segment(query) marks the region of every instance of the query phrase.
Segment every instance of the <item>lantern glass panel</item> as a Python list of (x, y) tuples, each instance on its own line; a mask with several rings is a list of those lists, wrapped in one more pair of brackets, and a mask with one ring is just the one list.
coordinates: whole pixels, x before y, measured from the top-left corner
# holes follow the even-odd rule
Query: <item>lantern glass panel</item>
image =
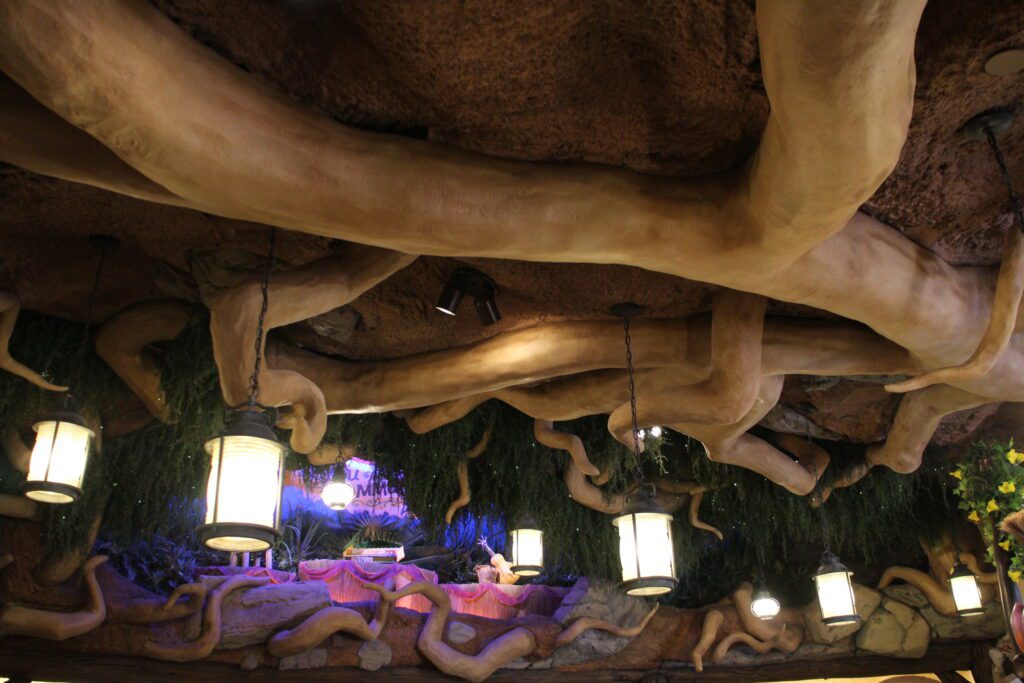
[(356, 491), (347, 481), (339, 481), (335, 480), (328, 483), (323, 489), (321, 493), (321, 497), (325, 505), (334, 510), (343, 510), (354, 500)]
[(851, 581), (852, 573), (844, 569), (843, 570), (820, 573), (815, 576), (816, 588), (823, 621), (826, 625), (834, 625), (852, 623), (859, 621), (856, 611), (854, 594)]
[(512, 549), (512, 571), (519, 576), (535, 576), (540, 574), (540, 569), (543, 565), (543, 532), (538, 529), (523, 528), (511, 531)]
[[(652, 512), (638, 512), (621, 516), (612, 521), (619, 531), (619, 545), (623, 582), (627, 582), (659, 577), (674, 580), (675, 573), (673, 544), (671, 530), (671, 515)], [(671, 588), (664, 586), (642, 586), (626, 590), (629, 595), (656, 595), (670, 592)]]
[[(206, 525), (260, 527), (272, 531), (276, 529), (281, 492), (283, 468), (283, 447), (275, 441), (251, 436), (229, 435), (209, 440), (205, 446), (211, 457), (211, 469), (207, 492)], [(271, 546), (266, 540), (239, 535), (219, 535), (206, 539), (206, 544), (213, 549), (241, 552), (263, 551)]]
[[(72, 491), (80, 491), (89, 454), (91, 439), (95, 434), (86, 427), (66, 421), (46, 420), (34, 425), (37, 435), (31, 455), (25, 493), (27, 497), (41, 502), (63, 504), (73, 502), (76, 498)], [(42, 486), (48, 484), (71, 488), (66, 492), (30, 488), (34, 482)]]
[(960, 573), (954, 572), (950, 579), (950, 584), (956, 609), (961, 616), (971, 616), (983, 613), (983, 609), (980, 592), (974, 574), (967, 571)]

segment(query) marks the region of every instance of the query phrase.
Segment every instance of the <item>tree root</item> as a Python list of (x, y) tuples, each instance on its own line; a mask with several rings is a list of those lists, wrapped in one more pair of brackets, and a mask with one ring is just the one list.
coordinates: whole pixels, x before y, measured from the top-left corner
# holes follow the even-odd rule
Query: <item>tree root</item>
[[(308, 651), (336, 632), (345, 632), (367, 642), (376, 640), (387, 623), (391, 608), (391, 602), (383, 599), (378, 601), (375, 615), (369, 625), (360, 613), (348, 608), (337, 606), (325, 608), (310, 616), (293, 629), (278, 632), (267, 643), (267, 650), (270, 655), (276, 657), (285, 657), (295, 655)], [(370, 588), (369, 584), (364, 584), (364, 588)]]
[(22, 378), (43, 389), (58, 392), (68, 391), (68, 387), (54, 384), (46, 380), (38, 373), (14, 359), (9, 353), (9, 343), (14, 330), (20, 308), (20, 302), (17, 296), (10, 292), (0, 292), (0, 370), (4, 370)]
[(425, 582), (415, 582), (396, 592), (392, 592), (377, 584), (368, 584), (364, 586), (381, 594), (383, 600), (392, 603), (408, 595), (421, 594), (433, 603), (434, 607), (427, 618), (417, 640), (417, 648), (437, 668), (444, 673), (478, 683), (484, 681), (499, 668), (515, 660), (528, 655), (536, 649), (536, 639), (530, 631), (522, 627), (515, 628), (490, 642), (477, 655), (466, 655), (455, 650), (443, 641), (444, 629), (450, 609), (450, 598), (440, 586)]
[(715, 609), (710, 609), (706, 614), (703, 621), (700, 639), (691, 652), (691, 659), (697, 672), (703, 672), (704, 667), (703, 662), (703, 657), (708, 651), (718, 635), (718, 632), (724, 621), (724, 616), (722, 612)]
[(705, 487), (697, 487), (691, 494), (689, 505), (689, 520), (692, 527), (710, 532), (717, 537), (720, 541), (724, 539), (722, 532), (717, 528), (704, 522), (700, 518), (700, 509), (704, 495), (707, 490)]
[(600, 474), (600, 470), (590, 461), (582, 440), (576, 435), (555, 430), (551, 421), (535, 419), (534, 424), (534, 434), (538, 442), (553, 449), (565, 450), (569, 454), (579, 471), (588, 476), (596, 476)]
[(645, 615), (639, 623), (631, 627), (624, 627), (593, 617), (581, 617), (575, 620), (555, 638), (555, 648), (567, 645), (588, 630), (600, 630), (621, 637), (635, 637), (641, 634), (658, 609), (659, 604), (655, 603), (654, 607)]
[(445, 523), (450, 525), (456, 512), (470, 503), (471, 497), (468, 475), (468, 460), (477, 458), (484, 453), (489, 443), (493, 428), (493, 421), (485, 430), (479, 442), (467, 451), (464, 459), (457, 464), (457, 477), (460, 490), (460, 494), (450, 505), (445, 515)]
[(221, 609), (223, 601), (232, 591), (243, 588), (264, 585), (270, 580), (266, 577), (254, 577), (237, 575), (224, 580), (208, 597), (204, 612), (202, 634), (194, 641), (167, 645), (153, 641), (144, 642), (143, 651), (147, 656), (161, 660), (182, 662), (198, 660), (209, 656), (220, 642), (222, 631), (222, 618)]
[(711, 658), (712, 663), (720, 663), (725, 657), (733, 645), (737, 643), (744, 643), (760, 654), (764, 654), (776, 648), (778, 642), (784, 635), (786, 631), (786, 625), (784, 624), (777, 635), (769, 640), (763, 641), (745, 632), (736, 632), (726, 635), (716, 646)]
[(182, 332), (196, 311), (194, 307), (178, 301), (149, 301), (127, 307), (106, 321), (97, 331), (95, 337), (96, 352), (144, 404), (152, 415), (164, 423), (169, 423), (172, 419), (161, 386), (160, 369), (147, 347), (154, 342), (174, 339)]
[(108, 557), (103, 554), (88, 559), (83, 566), (83, 574), (89, 595), (88, 606), (84, 610), (68, 613), (41, 610), (15, 606), (0, 607), (0, 635), (21, 635), (53, 640), (63, 640), (84, 634), (101, 625), (106, 617), (106, 607), (101, 590), (95, 576), (97, 567), (107, 561)]
[(918, 589), (926, 598), (931, 606), (939, 613), (949, 617), (957, 616), (957, 610), (950, 590), (942, 586), (931, 576), (927, 573), (913, 568), (894, 566), (885, 570), (877, 586), (878, 591), (886, 588), (895, 580), (902, 580)]
[[(204, 583), (190, 583), (177, 586), (166, 600), (142, 598), (125, 601), (110, 616), (111, 620), (120, 620), (133, 624), (146, 624), (166, 622), (188, 617), (202, 609), (208, 592)], [(190, 596), (186, 603), (179, 600), (184, 596)]]
[(1024, 237), (1014, 223), (1006, 233), (1003, 252), (988, 326), (977, 348), (967, 361), (959, 365), (933, 370), (905, 381), (886, 385), (886, 390), (895, 393), (903, 393), (918, 390), (936, 384), (955, 384), (982, 378), (990, 373), (996, 362), (1005, 350), (1016, 327), (1021, 298), (1024, 293)]

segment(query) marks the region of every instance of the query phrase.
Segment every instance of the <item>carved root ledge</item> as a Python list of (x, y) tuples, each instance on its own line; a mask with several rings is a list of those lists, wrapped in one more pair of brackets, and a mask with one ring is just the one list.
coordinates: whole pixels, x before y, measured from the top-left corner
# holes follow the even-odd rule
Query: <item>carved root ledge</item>
[(63, 640), (87, 633), (101, 625), (106, 617), (106, 608), (102, 593), (95, 576), (97, 567), (107, 561), (108, 557), (101, 555), (90, 558), (83, 566), (83, 575), (89, 596), (87, 605), (83, 610), (69, 613), (48, 611), (16, 606), (0, 607), (0, 635), (21, 635), (53, 640)]

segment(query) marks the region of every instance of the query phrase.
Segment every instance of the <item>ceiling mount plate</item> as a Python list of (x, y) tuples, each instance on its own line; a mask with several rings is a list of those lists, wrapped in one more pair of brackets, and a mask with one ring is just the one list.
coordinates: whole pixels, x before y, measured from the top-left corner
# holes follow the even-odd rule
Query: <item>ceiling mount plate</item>
[(644, 306), (631, 302), (623, 302), (612, 306), (609, 310), (612, 315), (622, 318), (631, 318), (643, 313), (645, 309)]
[(973, 117), (964, 124), (961, 130), (966, 138), (973, 141), (983, 141), (987, 140), (986, 128), (996, 135), (1008, 130), (1015, 118), (1009, 108), (1001, 107), (986, 111)]

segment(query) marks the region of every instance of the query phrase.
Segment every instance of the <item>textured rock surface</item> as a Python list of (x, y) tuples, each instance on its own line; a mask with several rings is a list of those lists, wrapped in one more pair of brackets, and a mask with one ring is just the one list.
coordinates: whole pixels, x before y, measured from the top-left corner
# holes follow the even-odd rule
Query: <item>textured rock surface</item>
[[(554, 617), (566, 623), (580, 617), (595, 617), (616, 624), (631, 626), (639, 622), (646, 614), (650, 608), (644, 600), (627, 596), (612, 582), (583, 579), (566, 597)], [(630, 642), (630, 638), (617, 637), (604, 632), (591, 630), (586, 632), (569, 645), (556, 650), (552, 660), (554, 666), (607, 656), (618, 652)], [(563, 607), (571, 607), (568, 611), (563, 611)]]
[(1005, 634), (1005, 625), (998, 600), (994, 598), (985, 604), (985, 611), (983, 615), (968, 618), (948, 617), (940, 614), (931, 607), (923, 594), (915, 587), (905, 584), (897, 584), (882, 590), (886, 596), (917, 609), (930, 626), (933, 638), (943, 640), (995, 638)]
[[(332, 604), (325, 582), (315, 581), (279, 584), (271, 584), (232, 592), (223, 603), (222, 609), (223, 627), (219, 649), (231, 649), (264, 642), (273, 632), (283, 628), (291, 628), (315, 612)], [(201, 626), (201, 613), (190, 617), (189, 631), (197, 635)], [(201, 581), (211, 590), (223, 581), (224, 577), (202, 577)]]
[(359, 661), (360, 668), (370, 671), (375, 671), (390, 664), (392, 659), (392, 652), (390, 647), (384, 642), (380, 640), (363, 642), (358, 651)]
[(879, 607), (866, 620), (857, 635), (856, 644), (858, 650), (871, 654), (903, 658), (919, 658), (925, 654), (931, 639), (931, 628), (918, 611), (905, 604), (889, 598), (883, 598)]
[(281, 658), (278, 667), (279, 670), (298, 670), (324, 667), (327, 663), (327, 650), (322, 648), (315, 648), (297, 655)]
[(816, 600), (803, 609), (803, 619), (806, 630), (808, 641), (825, 645), (832, 645), (846, 638), (860, 630), (878, 607), (882, 600), (882, 596), (879, 592), (855, 582), (854, 586), (856, 609), (861, 618), (861, 622), (847, 625), (827, 626), (822, 622), (819, 605)]
[(459, 644), (468, 642), (474, 638), (477, 633), (476, 629), (469, 625), (458, 621), (450, 621), (447, 626), (447, 640), (452, 643)]

